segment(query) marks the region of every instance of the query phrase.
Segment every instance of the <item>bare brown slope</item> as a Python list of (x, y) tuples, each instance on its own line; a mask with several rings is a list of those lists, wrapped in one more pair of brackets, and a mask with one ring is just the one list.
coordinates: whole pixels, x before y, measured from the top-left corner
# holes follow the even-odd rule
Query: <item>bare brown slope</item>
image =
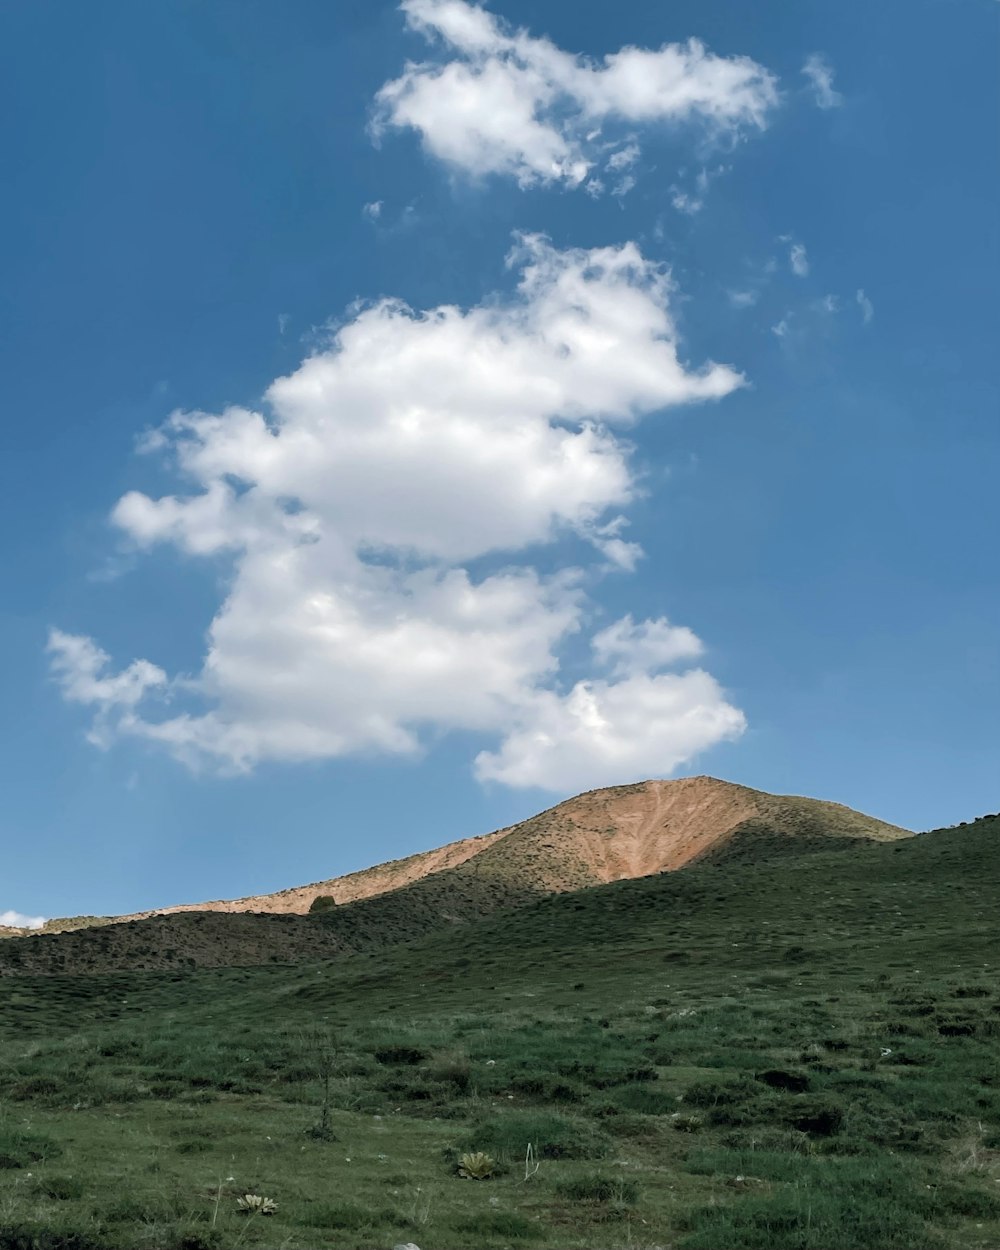
[(509, 830), (500, 830), (493, 833), (457, 841), (435, 849), (381, 864), (343, 876), (261, 895), (172, 906), (113, 918), (117, 921), (130, 921), (185, 912), (251, 912), (281, 914), (306, 914), (318, 896), (333, 897), (338, 904), (349, 903), (395, 891), (433, 874), (458, 866), (506, 834)]
[(738, 837), (744, 855), (751, 854), (755, 839), (766, 836), (769, 855), (782, 846), (790, 853), (814, 848), (832, 839), (841, 842), (852, 840), (883, 841), (912, 836), (910, 832), (836, 804), (794, 796), (774, 796), (706, 776), (670, 781), (652, 781), (591, 791), (569, 800), (505, 832), (504, 836), (456, 869), (456, 875), (492, 876), (504, 880), (530, 882), (534, 888), (555, 893), (678, 869), (717, 852)]

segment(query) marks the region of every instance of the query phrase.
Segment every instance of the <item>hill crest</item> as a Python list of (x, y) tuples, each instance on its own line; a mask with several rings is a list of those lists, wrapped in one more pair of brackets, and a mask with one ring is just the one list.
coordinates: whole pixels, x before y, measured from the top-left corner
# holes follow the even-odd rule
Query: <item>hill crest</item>
[[(839, 804), (796, 796), (773, 795), (745, 786), (702, 775), (672, 780), (651, 780), (585, 791), (517, 824), (343, 875), (272, 892), (229, 899), (177, 904), (99, 920), (103, 923), (123, 923), (191, 912), (254, 913), (304, 916), (319, 896), (331, 897), (339, 906), (391, 893), (443, 872), (503, 879), (517, 889), (535, 892), (558, 892), (677, 870), (705, 856), (716, 854), (731, 841), (764, 825), (772, 835), (881, 841), (911, 836), (910, 832)], [(86, 926), (88, 918), (49, 922), (48, 932)]]

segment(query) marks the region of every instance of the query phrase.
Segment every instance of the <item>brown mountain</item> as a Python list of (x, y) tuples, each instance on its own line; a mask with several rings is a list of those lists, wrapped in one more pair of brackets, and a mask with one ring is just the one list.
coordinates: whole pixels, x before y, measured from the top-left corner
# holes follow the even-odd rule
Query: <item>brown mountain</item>
[(318, 896), (332, 897), (338, 905), (385, 894), (435, 874), (469, 865), (535, 891), (556, 892), (675, 870), (750, 833), (767, 831), (796, 838), (860, 838), (881, 841), (910, 836), (910, 832), (837, 804), (807, 798), (776, 796), (705, 776), (669, 781), (652, 781), (585, 792), (516, 825), (343, 876), (262, 895), (168, 907), (117, 918), (133, 920), (188, 911), (306, 913)]
[[(761, 857), (908, 837), (910, 832), (837, 804), (806, 798), (770, 795), (706, 776), (670, 781), (650, 781), (586, 792), (513, 826), (351, 874), (269, 894), (177, 906), (121, 917), (50, 922), (48, 933), (0, 943), (0, 972), (82, 970), (94, 968), (249, 964), (317, 959), (412, 939), (433, 928), (473, 920), (485, 912), (516, 907), (544, 895), (675, 870), (702, 860), (757, 860)], [(338, 906), (325, 913), (306, 915), (319, 896), (333, 899)]]

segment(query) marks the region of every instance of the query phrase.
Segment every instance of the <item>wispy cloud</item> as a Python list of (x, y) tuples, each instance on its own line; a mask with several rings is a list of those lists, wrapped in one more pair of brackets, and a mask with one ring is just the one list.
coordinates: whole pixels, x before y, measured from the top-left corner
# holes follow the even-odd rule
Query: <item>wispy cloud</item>
[(728, 290), (727, 295), (731, 306), (738, 308), (748, 308), (754, 306), (758, 301), (760, 297), (760, 291), (751, 289), (745, 289), (743, 290)]
[(365, 217), (372, 221), (376, 221), (380, 218), (383, 207), (383, 201), (379, 200), (363, 204), (362, 212)]
[(863, 324), (868, 325), (874, 317), (874, 307), (872, 301), (868, 298), (863, 289), (858, 289), (856, 293), (856, 301), (861, 311)]
[(726, 172), (731, 166), (720, 165), (713, 169), (701, 168), (693, 180), (693, 189), (687, 189), (680, 183), (673, 184), (670, 189), (672, 196), (671, 203), (676, 210), (691, 215), (701, 212), (712, 180)]
[(802, 67), (802, 74), (809, 80), (817, 105), (824, 110), (840, 106), (843, 102), (843, 96), (833, 88), (834, 71), (821, 54), (815, 53), (809, 56)]
[(809, 271), (809, 263), (805, 246), (800, 243), (792, 243), (789, 252), (789, 263), (792, 273), (799, 277), (804, 277), (808, 275)]

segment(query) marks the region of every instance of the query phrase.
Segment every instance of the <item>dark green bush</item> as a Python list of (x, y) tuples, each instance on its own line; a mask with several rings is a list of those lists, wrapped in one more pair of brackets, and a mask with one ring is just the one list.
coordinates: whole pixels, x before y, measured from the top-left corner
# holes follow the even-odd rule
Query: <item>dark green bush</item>
[(414, 1046), (406, 1045), (388, 1045), (378, 1048), (373, 1052), (376, 1060), (381, 1064), (391, 1066), (414, 1066), (421, 1063), (428, 1058), (427, 1052)]
[(337, 906), (336, 900), (332, 896), (326, 895), (317, 895), (311, 904), (309, 910), (310, 913), (317, 913), (331, 910)]
[(538, 1074), (516, 1076), (510, 1083), (510, 1088), (519, 1094), (545, 1102), (577, 1103), (582, 1101), (583, 1093), (581, 1086), (569, 1079), (549, 1074), (542, 1073)]

